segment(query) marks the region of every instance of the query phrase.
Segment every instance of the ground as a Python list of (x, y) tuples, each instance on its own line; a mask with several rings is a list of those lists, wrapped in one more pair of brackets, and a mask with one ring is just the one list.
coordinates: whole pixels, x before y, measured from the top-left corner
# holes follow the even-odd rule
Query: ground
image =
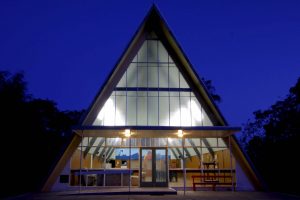
[(192, 192), (188, 191), (184, 196), (183, 192), (180, 192), (176, 195), (68, 195), (61, 193), (42, 193), (26, 194), (16, 197), (9, 198), (9, 199), (32, 200), (53, 200), (51, 199), (60, 200), (71, 200), (82, 199), (89, 200), (104, 199), (119, 200), (123, 199), (132, 200), (165, 199), (181, 199), (192, 200), (196, 199), (209, 200), (272, 200), (294, 200), (298, 199), (300, 200), (300, 196), (296, 196), (292, 195), (277, 193), (253, 192), (222, 192), (218, 191), (216, 192), (210, 191), (206, 191)]

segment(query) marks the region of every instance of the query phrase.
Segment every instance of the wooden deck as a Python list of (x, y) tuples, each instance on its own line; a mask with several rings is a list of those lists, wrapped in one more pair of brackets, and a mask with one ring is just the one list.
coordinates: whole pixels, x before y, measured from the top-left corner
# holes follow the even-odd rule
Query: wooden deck
[(242, 191), (244, 192), (227, 192), (217, 191), (219, 192), (212, 191), (208, 191), (204, 192), (200, 191), (188, 191), (185, 196), (182, 191), (175, 195), (163, 195), (159, 196), (151, 195), (134, 195), (130, 196), (126, 195), (106, 195), (101, 196), (97, 195), (67, 195), (67, 192), (60, 192), (38, 193), (29, 193), (9, 198), (7, 199), (22, 200), (53, 200), (51, 199), (60, 200), (83, 200), (81, 199), (90, 200), (97, 200), (102, 199), (115, 200), (119, 200), (123, 199), (126, 200), (130, 199), (141, 200), (159, 200), (157, 199), (165, 200), (163, 199), (170, 200), (183, 200), (200, 199), (213, 200), (211, 199), (226, 200), (250, 200), (248, 199), (255, 200), (274, 200), (272, 199), (281, 200), (299, 200), (300, 196), (292, 195), (277, 193), (250, 192)]
[(177, 195), (177, 191), (174, 189), (166, 187), (153, 187), (149, 188), (141, 187), (133, 187), (129, 189), (128, 187), (98, 187), (96, 188), (85, 189), (83, 188), (76, 190), (67, 192), (66, 195), (129, 195), (127, 194), (136, 195)]

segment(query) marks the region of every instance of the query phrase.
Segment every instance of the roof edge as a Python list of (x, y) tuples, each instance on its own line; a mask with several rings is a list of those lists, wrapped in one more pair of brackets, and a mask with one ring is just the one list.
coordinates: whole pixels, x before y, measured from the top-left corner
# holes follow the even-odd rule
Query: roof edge
[(223, 125), (227, 126), (228, 124), (225, 118), (222, 114), (219, 108), (216, 104), (208, 90), (206, 86), (199, 76), (192, 64), (187, 56), (185, 52), (173, 33), (165, 19), (162, 15), (158, 8), (154, 5), (153, 8), (153, 10), (155, 10), (157, 15), (158, 15), (167, 31), (170, 35), (171, 36), (170, 38), (174, 40), (174, 43), (178, 48), (180, 52), (183, 56), (187, 63), (189, 68), (191, 69), (193, 73), (196, 77), (196, 79), (202, 87), (204, 91), (205, 92), (201, 94), (204, 95), (205, 95), (212, 104), (211, 108), (214, 110), (215, 108), (215, 114), (217, 114), (220, 118), (223, 124)]
[(147, 20), (155, 10), (156, 13), (158, 10), (157, 6), (154, 3), (144, 18), (141, 22), (131, 38), (127, 44), (116, 62), (114, 66), (110, 72), (106, 77), (104, 82), (101, 86), (97, 93), (93, 99), (85, 113), (82, 116), (79, 122), (79, 124), (85, 124), (87, 118), (90, 113), (90, 112), (98, 99), (98, 98), (111, 78), (114, 72), (115, 72), (121, 61), (129, 50), (130, 47), (135, 39), (142, 30), (144, 25), (146, 24)]
[(184, 130), (197, 130), (216, 131), (220, 130), (220, 131), (224, 130), (237, 131), (235, 132), (241, 131), (241, 127), (221, 126), (194, 126), (190, 127), (178, 126), (75, 126), (74, 125), (73, 130), (79, 131), (80, 130), (123, 130), (127, 129), (138, 130)]

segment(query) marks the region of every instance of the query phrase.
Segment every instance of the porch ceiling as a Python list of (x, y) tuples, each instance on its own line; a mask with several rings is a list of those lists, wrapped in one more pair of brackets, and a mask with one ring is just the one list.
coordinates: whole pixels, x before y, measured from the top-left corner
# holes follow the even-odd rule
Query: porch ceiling
[(220, 138), (229, 136), (240, 131), (240, 127), (216, 126), (209, 127), (205, 126), (199, 127), (149, 127), (137, 126), (133, 127), (125, 126), (117, 126), (112, 127), (102, 126), (80, 126), (82, 127), (77, 127), (73, 129), (74, 132), (80, 135), (91, 137), (112, 137), (110, 138), (117, 137), (125, 137), (125, 129), (130, 129), (132, 138), (178, 138), (177, 131), (179, 130), (183, 130), (184, 136), (186, 138), (209, 138), (218, 137)]

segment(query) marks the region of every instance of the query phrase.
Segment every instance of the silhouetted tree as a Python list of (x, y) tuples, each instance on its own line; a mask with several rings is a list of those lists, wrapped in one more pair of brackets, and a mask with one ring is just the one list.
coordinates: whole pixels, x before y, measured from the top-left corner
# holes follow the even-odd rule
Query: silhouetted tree
[(202, 81), (205, 85), (213, 100), (217, 103), (221, 103), (221, 101), (222, 101), (220, 96), (216, 93), (216, 90), (214, 86), (213, 85), (211, 80), (207, 80), (204, 78), (201, 79)]
[(243, 133), (244, 135), (241, 140), (243, 143), (247, 152), (266, 182), (269, 186), (271, 190), (286, 192), (300, 193), (298, 186), (298, 180), (300, 180), (299, 171), (300, 167), (299, 160), (299, 151), (298, 146), (300, 143), (300, 77), (295, 86), (290, 88), (289, 93), (284, 100), (278, 101), (268, 109), (254, 112), (254, 120), (249, 120), (247, 124), (244, 126)]
[(77, 124), (80, 116), (82, 112), (76, 111), (59, 111), (54, 102), (49, 100), (35, 99), (27, 93), (26, 84), (23, 73), (17, 73), (13, 75), (7, 72), (0, 71), (0, 116), (1, 138), (2, 144), (0, 145), (1, 155), (1, 161), (2, 183), (1, 196), (33, 191), (39, 188), (42, 182), (49, 171), (60, 152), (69, 139), (71, 134), (71, 126)]

